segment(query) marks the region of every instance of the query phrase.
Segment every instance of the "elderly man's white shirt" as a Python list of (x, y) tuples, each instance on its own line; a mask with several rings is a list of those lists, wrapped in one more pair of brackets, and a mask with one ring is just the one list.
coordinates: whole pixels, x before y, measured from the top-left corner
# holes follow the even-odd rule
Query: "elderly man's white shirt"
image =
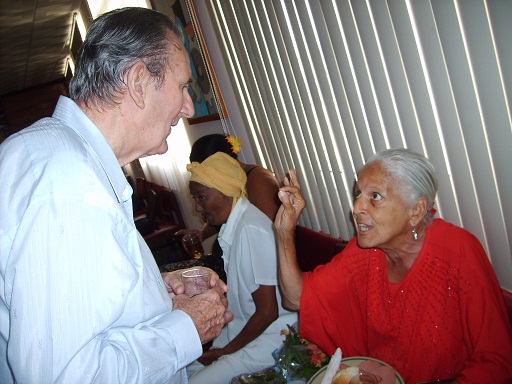
[(132, 192), (112, 150), (98, 129), (69, 98), (61, 97), (52, 118), (44, 119), (8, 139), (0, 148), (0, 383), (13, 383), (12, 370), (16, 381), (27, 383), (144, 383), (181, 383), (187, 381), (184, 367), (201, 355), (201, 344), (192, 320), (183, 311), (172, 311), (172, 305), (151, 252), (134, 226), (131, 199)]

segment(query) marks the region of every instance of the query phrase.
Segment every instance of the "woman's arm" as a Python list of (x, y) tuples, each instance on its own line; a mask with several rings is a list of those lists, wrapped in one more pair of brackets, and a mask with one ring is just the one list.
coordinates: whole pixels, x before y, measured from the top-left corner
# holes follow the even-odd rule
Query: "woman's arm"
[(258, 289), (252, 293), (252, 297), (256, 306), (256, 310), (239, 334), (229, 343), (221, 349), (212, 349), (204, 353), (198, 361), (205, 365), (209, 365), (220, 357), (227, 354), (231, 354), (241, 349), (261, 335), (269, 325), (277, 319), (279, 315), (278, 305), (276, 295), (276, 287), (260, 285)]
[[(463, 382), (479, 382), (510, 383), (512, 376), (512, 329), (510, 325), (500, 287), (493, 268), (483, 247), (480, 242), (475, 236), (471, 235), (469, 239), (459, 238), (461, 252), (460, 261), (459, 284), (464, 293), (460, 295), (461, 313), (466, 344), (471, 353), (464, 363), (464, 367), (457, 377), (464, 378)], [(450, 240), (457, 241), (456, 236), (450, 236)]]
[(303, 273), (300, 269), (298, 264), (294, 233), (297, 221), (302, 211), (306, 207), (306, 202), (301, 193), (297, 176), (294, 170), (290, 170), (289, 177), (285, 178), (284, 182), (285, 186), (281, 188), (278, 195), (282, 203), (275, 220), (274, 224), (276, 231), (277, 246), (279, 261), (279, 277), (280, 287), (283, 298), (283, 306), (290, 310), (298, 310), (300, 306), (300, 300), (302, 292), (303, 282)]

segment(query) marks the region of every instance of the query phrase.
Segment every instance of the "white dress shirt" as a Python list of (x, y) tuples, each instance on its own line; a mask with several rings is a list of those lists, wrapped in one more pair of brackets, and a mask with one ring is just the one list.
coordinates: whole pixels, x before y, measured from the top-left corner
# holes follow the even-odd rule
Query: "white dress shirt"
[(172, 305), (151, 252), (134, 226), (131, 199), (132, 191), (110, 146), (97, 128), (72, 100), (61, 96), (52, 118), (42, 119), (30, 127), (8, 138), (0, 148), (0, 383), (41, 383), (181, 383), (187, 381), (184, 367), (201, 355), (201, 342), (191, 318), (182, 311), (172, 311)]

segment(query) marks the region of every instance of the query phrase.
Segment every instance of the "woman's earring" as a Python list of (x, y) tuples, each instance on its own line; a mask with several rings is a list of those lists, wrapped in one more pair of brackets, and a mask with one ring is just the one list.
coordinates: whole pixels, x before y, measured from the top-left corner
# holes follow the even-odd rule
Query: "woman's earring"
[(416, 228), (413, 228), (412, 232), (414, 241), (417, 241), (418, 239), (418, 234), (416, 230)]

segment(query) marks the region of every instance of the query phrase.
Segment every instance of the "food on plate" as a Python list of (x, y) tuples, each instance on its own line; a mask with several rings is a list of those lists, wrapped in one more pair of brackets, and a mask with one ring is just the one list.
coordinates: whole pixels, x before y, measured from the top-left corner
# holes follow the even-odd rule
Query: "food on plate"
[(334, 377), (332, 381), (332, 384), (349, 384), (351, 380), (354, 376), (358, 376), (360, 371), (358, 367), (355, 367), (349, 366), (347, 367), (339, 370)]
[(351, 366), (341, 362), (338, 367), (336, 374), (330, 376), (332, 379), (327, 382), (323, 382), (322, 384), (332, 383), (333, 384), (348, 384), (367, 383), (390, 384), (395, 384), (396, 380), (396, 371), (391, 366), (385, 365), (376, 360), (369, 359), (360, 363), (356, 366)]
[(367, 357), (351, 357), (342, 359), (342, 354), (339, 347), (332, 356), (328, 364), (324, 369), (324, 373), (320, 384), (352, 384), (365, 383), (388, 384), (395, 384), (397, 381), (397, 373), (394, 368), (379, 360)]
[(334, 377), (337, 372), (340, 368), (340, 365), (342, 357), (342, 352), (340, 348), (337, 348), (335, 352), (332, 356), (327, 367), (326, 366), (325, 374), (320, 384), (331, 384)]
[(396, 381), (396, 371), (391, 367), (387, 365), (383, 365), (377, 361), (373, 360), (366, 360), (358, 365), (361, 371), (371, 373), (379, 378), (379, 384), (394, 384)]

